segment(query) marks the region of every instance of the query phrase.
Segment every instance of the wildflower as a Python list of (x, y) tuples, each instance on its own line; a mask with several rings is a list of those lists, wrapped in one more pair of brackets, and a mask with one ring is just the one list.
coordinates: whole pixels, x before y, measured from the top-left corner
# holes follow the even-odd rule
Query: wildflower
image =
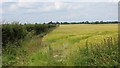
[(57, 55), (52, 56), (55, 58), (59, 56)]
[(19, 57), (16, 57), (16, 59), (19, 59)]
[(58, 62), (62, 62), (64, 60), (61, 59), (59, 60), (58, 61)]

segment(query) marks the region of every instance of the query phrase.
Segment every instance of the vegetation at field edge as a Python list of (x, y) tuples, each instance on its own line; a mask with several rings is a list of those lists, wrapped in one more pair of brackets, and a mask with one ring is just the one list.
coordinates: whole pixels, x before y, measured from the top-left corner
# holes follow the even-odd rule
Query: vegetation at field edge
[(23, 24), (4, 24), (2, 28), (3, 34), (3, 65), (6, 66), (50, 66), (113, 66), (118, 65), (118, 29), (117, 24), (73, 24), (68, 24), (66, 25), (62, 24), (58, 27), (57, 28), (58, 25), (49, 23), (51, 24)]

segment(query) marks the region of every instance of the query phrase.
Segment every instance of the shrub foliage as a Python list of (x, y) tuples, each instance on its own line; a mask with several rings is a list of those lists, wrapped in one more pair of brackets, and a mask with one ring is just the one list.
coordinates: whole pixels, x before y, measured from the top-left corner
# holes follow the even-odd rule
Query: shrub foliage
[(25, 25), (21, 24), (17, 24), (15, 23), (13, 24), (3, 24), (2, 27), (2, 45), (5, 46), (6, 46), (6, 44), (10, 43), (14, 43), (20, 41), (18, 40), (24, 39), (29, 32), (31, 32), (35, 35), (37, 35), (43, 33), (47, 31), (51, 28), (53, 28), (57, 26), (54, 24), (50, 25), (52, 24), (23, 24)]

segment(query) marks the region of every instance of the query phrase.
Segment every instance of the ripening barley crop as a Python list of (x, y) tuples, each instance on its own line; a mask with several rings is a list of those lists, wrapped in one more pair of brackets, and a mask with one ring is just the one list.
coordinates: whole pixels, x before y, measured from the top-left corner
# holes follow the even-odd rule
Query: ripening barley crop
[[(32, 58), (36, 58), (36, 59), (35, 59), (36, 61), (30, 62), (33, 63), (34, 66), (34, 62), (39, 62), (39, 64), (35, 64), (36, 66), (42, 65), (40, 63), (44, 63), (44, 65), (48, 65), (48, 66), (112, 66), (112, 65), (117, 65), (119, 63), (117, 61), (118, 56), (117, 55), (118, 55), (118, 52), (117, 49), (119, 48), (117, 46), (118, 46), (118, 41), (117, 40), (118, 40), (118, 27), (117, 24), (99, 24), (98, 26), (97, 24), (69, 24), (69, 25), (60, 25), (60, 27), (57, 28), (54, 30), (53, 31), (45, 36), (44, 37), (42, 41), (42, 45), (44, 45), (45, 47), (38, 51), (38, 53), (35, 54), (36, 56), (32, 56), (31, 59), (28, 59), (31, 60)], [(36, 58), (36, 56), (39, 57), (42, 55), (43, 56), (43, 54), (44, 54), (45, 57), (47, 57), (48, 59), (44, 59), (44, 58), (43, 59), (41, 58), (41, 59)], [(43, 54), (41, 54), (41, 52), (43, 52)], [(41, 55), (38, 55), (40, 53)], [(31, 64), (28, 64), (28, 65), (31, 65)]]

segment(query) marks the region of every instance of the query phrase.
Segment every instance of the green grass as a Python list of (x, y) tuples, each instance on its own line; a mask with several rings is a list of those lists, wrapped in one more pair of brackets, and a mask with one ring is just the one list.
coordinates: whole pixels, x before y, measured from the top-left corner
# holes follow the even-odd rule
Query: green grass
[(70, 25), (71, 24), (67, 25), (61, 25), (53, 31), (45, 36), (44, 37), (42, 41), (41, 45), (45, 46), (28, 56), (24, 65), (33, 66), (113, 66), (118, 64), (117, 60), (118, 50), (117, 52), (118, 46), (117, 48), (118, 44), (117, 38), (118, 32), (118, 28), (117, 24), (96, 24), (98, 25), (92, 24), (74, 24)]
[(31, 55), (34, 52), (38, 50), (38, 49), (44, 47), (41, 44), (42, 37), (57, 27), (56, 25), (48, 24), (24, 24), (13, 23), (9, 24), (3, 24), (2, 29), (2, 58), (3, 66), (7, 66), (20, 65), (26, 64), (27, 56)]
[(118, 48), (118, 45), (117, 47), (118, 43), (116, 41), (118, 40), (116, 39), (112, 39), (112, 37), (108, 37), (110, 38), (104, 39), (105, 40), (100, 42), (102, 43), (94, 44), (87, 41), (86, 42), (86, 47), (82, 48), (79, 47), (78, 51), (75, 52), (71, 58), (72, 61), (73, 59), (73, 64), (77, 66), (81, 65), (84, 66), (92, 66), (90, 65), (97, 66), (111, 66), (118, 65), (118, 50), (117, 52)]
[(22, 51), (21, 49), (25, 50), (25, 52), (20, 52), (22, 53), (28, 52), (27, 53), (27, 55), (25, 58), (23, 53), (22, 55), (22, 56), (16, 58), (19, 63), (14, 64), (16, 67), (16, 65), (19, 66), (113, 66), (118, 64), (117, 59), (118, 59), (117, 54), (118, 56), (118, 50), (117, 52), (118, 46), (118, 25), (116, 24), (70, 24), (68, 25), (62, 25), (46, 35), (45, 35), (42, 40), (39, 36), (34, 36), (30, 39), (28, 41), (24, 41), (24, 43), (22, 43), (23, 47), (23, 48), (19, 49)]

